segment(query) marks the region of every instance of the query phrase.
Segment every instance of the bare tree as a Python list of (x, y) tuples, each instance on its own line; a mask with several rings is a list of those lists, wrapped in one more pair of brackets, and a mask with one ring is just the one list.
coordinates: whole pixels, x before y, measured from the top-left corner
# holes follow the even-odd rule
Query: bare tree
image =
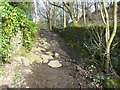
[(116, 34), (117, 26), (117, 2), (118, 1), (114, 0), (114, 28), (111, 34), (111, 31), (110, 33), (109, 22), (109, 17), (108, 12), (106, 8), (105, 2), (104, 1), (100, 3), (101, 9), (101, 13), (102, 19), (106, 27), (105, 33), (106, 47), (106, 52), (105, 50), (106, 54), (105, 52), (106, 58), (104, 65), (106, 72), (109, 72), (110, 70), (111, 65), (110, 52), (111, 45)]
[[(51, 5), (61, 8), (66, 12), (69, 13), (70, 16), (74, 25), (77, 25), (79, 20), (78, 17), (78, 12), (75, 11), (79, 9), (75, 9), (79, 7), (74, 7), (76, 8), (72, 7), (77, 5), (77, 2), (67, 2), (63, 1), (63, 6), (53, 3), (49, 2)], [(75, 14), (75, 12), (76, 12), (76, 13)]]
[(58, 9), (54, 7), (50, 4), (49, 5), (48, 1), (44, 2), (43, 1), (43, 6), (41, 8), (43, 9), (39, 10), (40, 14), (41, 16), (42, 14), (42, 17), (46, 19), (48, 26), (49, 29), (52, 30), (52, 26), (55, 26), (56, 22), (56, 18), (58, 15), (57, 10), (58, 12)]

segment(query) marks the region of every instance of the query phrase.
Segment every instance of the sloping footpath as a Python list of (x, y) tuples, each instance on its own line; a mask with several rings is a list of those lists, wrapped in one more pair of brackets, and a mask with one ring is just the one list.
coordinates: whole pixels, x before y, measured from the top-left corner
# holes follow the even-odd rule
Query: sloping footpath
[(92, 75), (91, 73), (83, 69), (84, 67), (83, 68), (82, 64), (76, 64), (77, 61), (80, 60), (80, 56), (76, 52), (69, 48), (65, 46), (65, 44), (64, 40), (59, 37), (58, 35), (51, 31), (45, 30), (41, 30), (40, 33), (40, 35), (36, 41), (34, 46), (33, 46), (32, 50), (28, 52), (24, 47), (21, 47), (20, 50), (15, 53), (10, 59), (11, 62), (8, 64), (6, 64), (0, 68), (0, 87), (3, 88), (96, 88), (91, 81)]

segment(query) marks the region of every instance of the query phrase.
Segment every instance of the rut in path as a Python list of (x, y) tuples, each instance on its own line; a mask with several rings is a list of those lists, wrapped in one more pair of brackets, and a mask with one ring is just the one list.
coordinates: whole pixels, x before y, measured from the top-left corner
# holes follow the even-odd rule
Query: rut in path
[[(46, 52), (51, 52), (53, 55), (52, 54), (53, 59), (51, 60), (58, 60), (62, 65), (62, 67), (58, 68), (53, 68), (49, 66), (48, 67), (48, 62), (44, 64), (45, 63), (40, 64), (36, 63), (33, 63), (27, 66), (26, 66), (22, 64), (16, 66), (20, 71), (21, 69), (21, 74), (19, 74), (20, 78), (21, 76), (22, 78), (21, 82), (15, 84), (11, 84), (7, 86), (10, 87), (22, 88), (20, 87), (28, 88), (92, 88), (95, 86), (91, 84), (90, 78), (91, 74), (88, 71), (84, 70), (82, 65), (78, 64), (75, 63), (78, 61), (80, 61), (80, 57), (76, 51), (72, 50), (72, 49), (65, 46), (65, 43), (63, 39), (58, 36), (58, 35), (51, 31), (43, 30), (40, 31), (40, 36), (34, 46), (32, 51), (30, 52), (36, 54), (37, 56), (41, 55), (41, 53), (38, 48), (39, 48), (38, 43), (39, 45), (39, 40), (43, 39), (41, 38), (46, 38), (46, 42), (50, 45), (49, 48), (44, 51), (44, 48), (42, 54), (45, 55), (46, 55)], [(54, 55), (56, 53), (58, 53), (60, 57), (58, 58), (57, 59)], [(12, 68), (13, 67), (9, 65), (9, 67), (10, 67)], [(31, 73), (26, 73), (29, 72)]]

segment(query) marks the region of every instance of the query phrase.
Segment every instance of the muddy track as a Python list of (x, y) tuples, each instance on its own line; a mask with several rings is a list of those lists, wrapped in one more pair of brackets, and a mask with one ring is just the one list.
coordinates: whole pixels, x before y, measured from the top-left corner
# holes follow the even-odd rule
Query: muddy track
[[(48, 67), (48, 63), (35, 63), (35, 62), (27, 66), (23, 65), (22, 63), (16, 62), (13, 61), (11, 64), (7, 64), (5, 65), (6, 67), (3, 67), (3, 71), (4, 69), (7, 73), (7, 70), (11, 70), (12, 71), (7, 74), (9, 74), (7, 78), (10, 79), (11, 75), (14, 77), (18, 74), (21, 78), (20, 82), (14, 84), (6, 83), (7, 81), (3, 80), (2, 85), (2, 87), (7, 88), (45, 88), (92, 88), (96, 87), (91, 83), (90, 77), (92, 77), (92, 74), (84, 69), (84, 66), (80, 62), (81, 58), (77, 52), (70, 48), (66, 46), (65, 47), (65, 43), (63, 39), (59, 37), (60, 36), (51, 31), (45, 30), (41, 30), (40, 33), (40, 35), (38, 39), (33, 48), (33, 51), (29, 52), (36, 54), (36, 56), (42, 55), (41, 54), (41, 52), (38, 50), (40, 41), (43, 38), (45, 38), (47, 43), (50, 45), (48, 50), (47, 48), (46, 51), (43, 51), (42, 54), (45, 54), (46, 52), (50, 52), (53, 54), (52, 56), (54, 60), (58, 60), (62, 65), (62, 67), (57, 68), (53, 68), (49, 66)], [(14, 72), (13, 70), (17, 68), (20, 72), (20, 74)], [(61, 56), (58, 58), (57, 58), (53, 55), (56, 53), (57, 53)], [(6, 76), (2, 76), (4, 80), (5, 77)], [(1, 78), (0, 78), (1, 80), (3, 79)], [(10, 69), (9, 68), (7, 67), (10, 67)], [(14, 66), (15, 65), (17, 66)]]

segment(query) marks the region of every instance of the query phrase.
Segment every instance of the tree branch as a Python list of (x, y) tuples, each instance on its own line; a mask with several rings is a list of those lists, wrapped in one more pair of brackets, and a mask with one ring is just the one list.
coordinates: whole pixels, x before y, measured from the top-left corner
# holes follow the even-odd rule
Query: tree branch
[(63, 7), (54, 3), (52, 3), (49, 1), (50, 4), (57, 7), (62, 8), (65, 12), (69, 12), (68, 9), (66, 9)]

